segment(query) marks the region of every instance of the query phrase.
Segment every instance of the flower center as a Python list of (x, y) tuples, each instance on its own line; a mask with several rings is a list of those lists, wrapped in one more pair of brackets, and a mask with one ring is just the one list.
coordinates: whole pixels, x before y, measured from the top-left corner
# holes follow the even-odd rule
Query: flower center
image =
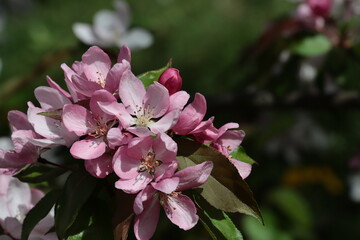
[(101, 118), (94, 118), (95, 122), (96, 122), (96, 126), (94, 126), (93, 132), (92, 132), (87, 135), (94, 137), (94, 138), (98, 138), (102, 137), (106, 135), (109, 129), (115, 125), (115, 121), (106, 122)]
[(101, 72), (96, 72), (98, 76), (97, 79), (97, 81), (96, 82), (104, 88), (106, 83), (106, 80), (104, 76)]
[(162, 161), (158, 160), (155, 159), (155, 153), (151, 152), (149, 152), (146, 156), (146, 157), (140, 159), (141, 163), (141, 164), (138, 169), (138, 172), (143, 172), (147, 171), (151, 176), (154, 176), (155, 171), (156, 167), (160, 166), (162, 163)]
[(165, 211), (169, 214), (171, 214), (173, 210), (175, 210), (177, 209), (173, 206), (172, 208), (169, 203), (170, 201), (172, 202), (179, 203), (178, 199), (173, 197), (178, 197), (181, 192), (177, 192), (175, 191), (169, 194), (163, 193), (161, 192), (159, 195), (160, 204), (162, 205)]
[(149, 106), (147, 106), (145, 107), (136, 105), (136, 110), (134, 113), (135, 116), (136, 114), (136, 124), (137, 126), (146, 127), (153, 121), (151, 120), (153, 117), (154, 116), (152, 112), (153, 110), (154, 109)]

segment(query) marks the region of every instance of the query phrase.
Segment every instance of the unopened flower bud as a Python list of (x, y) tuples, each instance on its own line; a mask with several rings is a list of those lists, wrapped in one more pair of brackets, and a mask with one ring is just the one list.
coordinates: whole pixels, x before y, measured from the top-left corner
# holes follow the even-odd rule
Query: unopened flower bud
[(327, 17), (330, 11), (332, 3), (332, 0), (308, 0), (308, 4), (312, 11), (315, 16), (322, 17)]
[(181, 89), (182, 85), (182, 79), (179, 73), (179, 70), (174, 68), (169, 68), (163, 72), (160, 77), (158, 81), (158, 82), (164, 86), (168, 89), (170, 95), (171, 95), (177, 92)]

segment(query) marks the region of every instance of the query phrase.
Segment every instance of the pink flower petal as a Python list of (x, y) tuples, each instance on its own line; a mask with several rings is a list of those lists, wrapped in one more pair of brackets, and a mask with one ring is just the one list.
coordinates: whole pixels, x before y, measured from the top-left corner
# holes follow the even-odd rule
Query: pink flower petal
[(179, 116), (179, 110), (177, 109), (173, 110), (175, 111), (169, 112), (159, 120), (156, 122), (149, 125), (149, 129), (150, 128), (152, 132), (157, 134), (159, 133), (163, 133), (170, 129), (177, 123)]
[(35, 89), (34, 93), (36, 98), (40, 104), (42, 109), (45, 111), (49, 111), (63, 108), (63, 106), (67, 104), (71, 104), (71, 101), (57, 90), (49, 87), (39, 87)]
[(115, 97), (110, 93), (106, 90), (102, 89), (94, 92), (90, 100), (90, 109), (93, 115), (97, 116), (98, 117), (103, 117), (104, 115), (104, 111), (99, 107), (98, 102), (115, 102), (117, 101)]
[(72, 96), (66, 91), (62, 88), (54, 81), (48, 76), (46, 76), (46, 79), (50, 87), (57, 90), (62, 94), (69, 99), (72, 99)]
[(118, 91), (119, 87), (119, 84), (123, 74), (126, 70), (130, 70), (130, 66), (129, 62), (128, 62), (124, 60), (124, 61), (115, 64), (111, 69), (107, 76), (105, 85), (105, 89), (109, 91), (110, 93), (114, 93)]
[(64, 139), (29, 139), (29, 142), (36, 146), (44, 148), (47, 148), (62, 145), (66, 145), (66, 143)]
[(178, 148), (176, 142), (170, 137), (166, 134), (162, 133), (158, 135), (154, 141), (153, 146), (154, 151), (156, 154), (156, 158), (162, 161), (163, 162), (171, 162), (175, 159), (177, 152)]
[(154, 200), (154, 195), (158, 192), (150, 185), (147, 186), (147, 187), (137, 194), (137, 195), (134, 201), (133, 208), (135, 214), (138, 215), (144, 210), (144, 202), (150, 201)]
[(8, 117), (7, 115), (8, 120), (12, 127), (12, 131), (21, 130), (33, 130), (33, 126), (29, 123), (27, 115), (25, 113), (15, 110), (13, 110), (8, 112)]
[(101, 49), (99, 47), (93, 46), (88, 49), (87, 52), (84, 53), (82, 57), (82, 61), (84, 64), (84, 72), (88, 80), (94, 82), (98, 82), (98, 79), (103, 80), (101, 79), (105, 80), (109, 71), (111, 65), (111, 61), (108, 55)]
[(27, 113), (29, 122), (33, 125), (35, 132), (46, 138), (52, 139), (61, 138), (61, 122), (58, 120), (40, 115), (37, 114), (45, 111), (44, 110), (36, 107), (29, 107)]
[(98, 139), (91, 137), (89, 137), (85, 139), (80, 141), (75, 142), (70, 149), (70, 151), (71, 155), (75, 158), (87, 160), (95, 159), (99, 157), (105, 153), (106, 149), (106, 145), (102, 138), (98, 138)]
[(225, 124), (221, 127), (219, 129), (219, 137), (223, 135), (226, 131), (230, 129), (234, 129), (239, 128), (239, 124), (237, 123), (230, 122), (230, 123)]
[(65, 126), (68, 130), (73, 132), (77, 135), (80, 136), (85, 135), (90, 132), (91, 132), (94, 127), (96, 124), (95, 120), (93, 118), (91, 113), (85, 108), (79, 105), (71, 104), (73, 105), (66, 105), (63, 109), (62, 119)]
[(163, 179), (172, 177), (178, 168), (178, 162), (175, 160), (166, 166), (166, 168), (160, 168), (163, 166), (159, 166), (159, 167), (155, 173), (155, 181), (160, 180), (158, 179)]
[(73, 75), (72, 78), (72, 83), (74, 88), (76, 92), (78, 92), (87, 97), (91, 97), (93, 93), (94, 92), (98, 90), (102, 89), (102, 87), (99, 83), (90, 81), (84, 78), (77, 75)]
[(168, 90), (164, 86), (157, 82), (152, 83), (147, 89), (144, 99), (144, 108), (149, 110), (153, 115), (153, 118), (157, 118), (162, 116), (167, 112), (169, 105), (169, 94)]
[(177, 134), (182, 135), (186, 135), (193, 130), (199, 125), (201, 121), (204, 117), (206, 112), (206, 101), (203, 95), (196, 93), (194, 101), (190, 104), (184, 108), (184, 109), (180, 114), (179, 119), (177, 123), (173, 128), (173, 129)]
[[(8, 190), (9, 185), (12, 180), (12, 177), (10, 176), (4, 175), (0, 175), (0, 196), (2, 195), (6, 195), (6, 194)], [(1, 215), (1, 211), (0, 213)], [(0, 218), (2, 218), (1, 216)]]
[(115, 187), (122, 190), (127, 193), (134, 194), (142, 190), (151, 182), (153, 178), (151, 177), (149, 173), (145, 172), (141, 172), (143, 173), (138, 173), (138, 174), (135, 178), (127, 179), (122, 179), (118, 180), (115, 184)]
[[(175, 160), (171, 161), (167, 161), (163, 162), (160, 166), (156, 167), (154, 178), (155, 181), (158, 181), (165, 178), (172, 177), (177, 168), (177, 161)], [(156, 159), (158, 160), (157, 156)]]
[(182, 110), (188, 101), (190, 97), (190, 96), (187, 92), (183, 91), (178, 91), (170, 96), (169, 100), (170, 102), (169, 106), (168, 111), (169, 112), (173, 110), (178, 109)]
[(195, 129), (190, 132), (190, 134), (194, 134), (203, 132), (204, 131), (209, 128), (212, 124), (214, 120), (214, 117), (209, 118), (208, 120), (200, 122), (200, 123)]
[(23, 158), (21, 153), (19, 153), (11, 151), (5, 151), (0, 149), (0, 174), (2, 170), (9, 170), (9, 174), (12, 175), (12, 172), (16, 172), (19, 169), (23, 167), (27, 164), (33, 162), (31, 161), (27, 161), (30, 159), (25, 159)]
[(145, 137), (155, 134), (146, 127), (136, 126), (134, 127), (128, 127), (126, 130), (139, 137)]
[(203, 129), (203, 131), (198, 132), (194, 134), (193, 134), (196, 140), (197, 141), (201, 143), (209, 143), (213, 142), (218, 138), (219, 134), (219, 129), (215, 128), (213, 124), (212, 123), (205, 129)]
[(15, 218), (15, 216), (13, 217), (7, 217), (5, 220), (3, 225), (4, 231), (9, 233), (13, 238), (14, 239), (20, 239), (21, 237), (22, 224), (20, 223), (18, 219)]
[(76, 91), (76, 89), (72, 81), (72, 77), (76, 74), (73, 69), (72, 69), (65, 64), (61, 64), (61, 67), (64, 72), (65, 77), (65, 81), (68, 89), (71, 95), (74, 102), (76, 102), (82, 99), (82, 95)]
[(27, 151), (28, 153), (26, 154), (30, 154), (30, 152), (33, 152), (36, 148), (31, 144), (27, 144), (29, 143), (29, 139), (35, 138), (37, 135), (31, 130), (20, 130), (13, 132), (11, 136), (13, 143), (15, 151), (18, 152)]
[(113, 158), (113, 162), (112, 163), (114, 171), (120, 178), (126, 179), (130, 179), (135, 178), (138, 174), (138, 168), (140, 164), (140, 158), (138, 157), (132, 157), (127, 154), (128, 152), (127, 146), (123, 146), (118, 149), (115, 154)]
[(247, 163), (245, 163), (235, 159), (229, 159), (231, 163), (235, 166), (238, 171), (239, 175), (244, 179), (248, 177), (250, 174), (252, 169), (252, 165)]
[(123, 134), (120, 128), (112, 128), (108, 131), (107, 136), (108, 144), (110, 148), (114, 149), (119, 146), (128, 143), (127, 141), (128, 139), (126, 135), (123, 135)]
[(181, 191), (198, 187), (205, 183), (208, 178), (209, 177), (213, 167), (213, 163), (208, 161), (207, 161), (200, 164), (194, 166), (188, 167), (175, 173), (173, 177), (178, 177), (180, 180), (179, 185), (177, 189), (177, 191)]
[(150, 136), (146, 136), (148, 137), (138, 138), (133, 138), (133, 140), (128, 144), (128, 148), (127, 153), (128, 155), (134, 158), (140, 159), (148, 154), (152, 147), (153, 141), (152, 137)]
[(126, 70), (124, 73), (119, 85), (119, 95), (123, 103), (130, 114), (135, 114), (138, 108), (143, 106), (143, 100), (145, 96), (146, 92), (145, 88), (143, 84), (130, 70)]
[(112, 156), (108, 154), (104, 154), (98, 158), (90, 160), (84, 162), (86, 170), (93, 176), (99, 178), (104, 178), (108, 175), (113, 172), (112, 163)]
[(180, 228), (184, 230), (188, 230), (194, 227), (197, 223), (199, 218), (197, 214), (196, 213), (196, 208), (194, 204), (190, 198), (180, 193), (176, 195), (172, 196), (168, 196), (168, 200), (166, 202), (163, 206), (165, 210), (165, 213), (172, 223), (176, 224)]
[[(9, 184), (7, 194), (6, 193), (7, 199), (7, 206), (11, 217), (25, 217), (26, 212), (21, 212), (21, 210), (29, 209), (31, 206), (31, 191), (29, 185), (25, 183), (20, 182), (17, 178), (12, 178), (12, 179)], [(26, 209), (20, 209), (19, 206), (24, 206), (22, 207)]]
[(119, 103), (115, 101), (116, 102), (98, 102), (98, 104), (101, 109), (101, 110), (110, 115), (112, 115), (116, 117), (120, 122), (122, 127), (125, 128), (127, 128), (134, 123), (133, 117), (128, 113), (123, 104)]
[(178, 177), (174, 177), (172, 178), (168, 178), (164, 179), (159, 182), (153, 182), (150, 184), (154, 187), (153, 188), (164, 193), (169, 194), (170, 194), (176, 190), (179, 184), (179, 180), (180, 181)]
[(63, 120), (61, 123), (60, 130), (60, 134), (62, 138), (65, 142), (64, 146), (70, 147), (78, 138), (78, 137), (75, 133), (68, 130), (65, 126)]
[(216, 140), (216, 144), (218, 144), (226, 148), (228, 152), (222, 152), (223, 154), (227, 156), (228, 155), (238, 147), (241, 143), (245, 136), (245, 132), (241, 130), (228, 130), (218, 139)]
[(121, 47), (117, 60), (118, 63), (120, 63), (124, 60), (125, 60), (130, 63), (131, 61), (131, 51), (128, 47), (124, 45), (124, 46)]
[(160, 205), (158, 199), (154, 198), (151, 198), (143, 204), (144, 209), (140, 214), (136, 216), (134, 224), (134, 232), (137, 239), (142, 240), (147, 240), (151, 238), (155, 232), (157, 224), (159, 219), (160, 211)]

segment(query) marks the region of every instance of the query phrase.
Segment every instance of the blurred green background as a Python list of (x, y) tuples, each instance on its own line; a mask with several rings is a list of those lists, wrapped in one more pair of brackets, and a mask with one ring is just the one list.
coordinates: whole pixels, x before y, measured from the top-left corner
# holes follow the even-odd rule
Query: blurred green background
[[(231, 216), (247, 240), (271, 240), (360, 239), (360, 196), (350, 192), (360, 188), (355, 178), (360, 172), (359, 165), (349, 163), (360, 151), (360, 103), (359, 99), (360, 73), (359, 16), (340, 14), (329, 20), (329, 28), (322, 32), (294, 27), (290, 19), (298, 4), (290, 1), (279, 0), (128, 0), (133, 14), (131, 26), (147, 28), (154, 35), (154, 44), (146, 49), (132, 52), (132, 70), (136, 74), (163, 67), (171, 57), (174, 67), (179, 68), (183, 81), (183, 89), (192, 94), (199, 92), (205, 95), (208, 100), (208, 116), (214, 116), (217, 128), (228, 121), (238, 122), (247, 134), (243, 145), (249, 155), (258, 162), (247, 181), (253, 191), (262, 211), (265, 221), (265, 227), (247, 216)], [(59, 65), (64, 62), (70, 65), (74, 60), (79, 60), (88, 47), (80, 42), (72, 32), (72, 24), (76, 22), (92, 22), (93, 16), (99, 9), (114, 9), (112, 0), (63, 1), (47, 0), (0, 0), (0, 57), (2, 61), (0, 76), (0, 136), (9, 135), (6, 115), (9, 110), (16, 109), (27, 112), (26, 101), (34, 101), (33, 91), (37, 86), (46, 85), (46, 74), (63, 86), (64, 75)], [(163, 239), (176, 232), (174, 239), (209, 239), (201, 224), (189, 232), (180, 231), (163, 217), (154, 239)], [(118, 48), (108, 48), (107, 52), (115, 58)]]

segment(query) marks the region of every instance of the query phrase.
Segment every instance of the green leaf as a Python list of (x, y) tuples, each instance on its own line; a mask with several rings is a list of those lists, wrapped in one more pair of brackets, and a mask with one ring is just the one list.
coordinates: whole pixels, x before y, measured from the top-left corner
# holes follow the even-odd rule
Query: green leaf
[(67, 231), (73, 224), (79, 213), (82, 206), (86, 204), (87, 200), (88, 200), (95, 189), (97, 184), (97, 179), (93, 177), (87, 173), (82, 171), (78, 171), (72, 173), (68, 178), (65, 184), (64, 189), (56, 205), (55, 212), (55, 225), (57, 234), (60, 239), (66, 238)]
[(61, 168), (54, 167), (47, 165), (39, 163), (34, 163), (22, 169), (19, 173), (15, 175), (20, 181), (30, 183), (38, 183), (46, 181), (53, 179), (62, 174), (66, 172), (67, 171)]
[(181, 169), (208, 161), (212, 161), (214, 165), (212, 172), (206, 183), (201, 186), (202, 190), (201, 195), (214, 207), (226, 212), (237, 212), (246, 214), (254, 217), (262, 223), (262, 219), (257, 202), (255, 200), (252, 192), (244, 180), (240, 176), (237, 170), (226, 157), (214, 149), (193, 141), (182, 139), (176, 139), (179, 148), (177, 160), (179, 161), (179, 168)]
[(167, 69), (171, 67), (172, 63), (171, 59), (170, 59), (166, 66), (157, 70), (150, 71), (139, 75), (138, 78), (142, 81), (145, 86), (146, 87), (147, 87), (153, 83), (154, 81), (158, 81), (159, 78), (162, 73)]
[(83, 238), (84, 232), (81, 232), (75, 235), (70, 236), (66, 239), (69, 240), (82, 240)]
[(47, 193), (27, 214), (24, 220), (22, 227), (21, 240), (27, 240), (31, 232), (37, 224), (39, 222), (45, 217), (46, 217), (52, 208), (59, 197), (61, 191), (57, 190), (53, 190), (53, 191)]
[(326, 36), (320, 34), (313, 36), (304, 38), (299, 41), (292, 44), (290, 48), (294, 53), (307, 57), (317, 56), (322, 55), (326, 53), (331, 49), (332, 45), (330, 41)]
[(230, 154), (232, 157), (233, 158), (246, 163), (251, 164), (255, 164), (256, 162), (256, 161), (252, 159), (252, 158), (247, 155), (243, 147), (241, 146), (240, 146), (236, 149)]
[(75, 235), (75, 236), (81, 233), (91, 225), (93, 220), (92, 218), (93, 212), (93, 207), (96, 206), (96, 203), (92, 201), (87, 201), (81, 208), (74, 222), (69, 228), (67, 231), (67, 235)]
[(224, 212), (216, 209), (211, 206), (204, 200), (200, 196), (196, 197), (195, 195), (195, 201), (200, 205), (202, 210), (198, 211), (200, 218), (201, 222), (202, 222), (212, 238), (215, 240), (225, 239), (230, 240), (242, 240), (243, 238), (241, 233), (234, 224), (228, 215)]
[(299, 227), (309, 229), (312, 225), (312, 219), (311, 211), (305, 199), (297, 192), (292, 189), (288, 188), (280, 188), (272, 191), (268, 199), (282, 211), (283, 215), (285, 215), (293, 222)]
[(77, 218), (72, 226), (68, 229), (67, 234), (72, 236), (68, 236), (67, 240), (94, 240), (103, 239), (105, 240), (110, 239), (114, 239), (113, 231), (112, 226), (113, 208), (112, 204), (102, 199), (98, 198), (99, 196), (98, 194), (96, 197), (92, 197), (82, 208)]

